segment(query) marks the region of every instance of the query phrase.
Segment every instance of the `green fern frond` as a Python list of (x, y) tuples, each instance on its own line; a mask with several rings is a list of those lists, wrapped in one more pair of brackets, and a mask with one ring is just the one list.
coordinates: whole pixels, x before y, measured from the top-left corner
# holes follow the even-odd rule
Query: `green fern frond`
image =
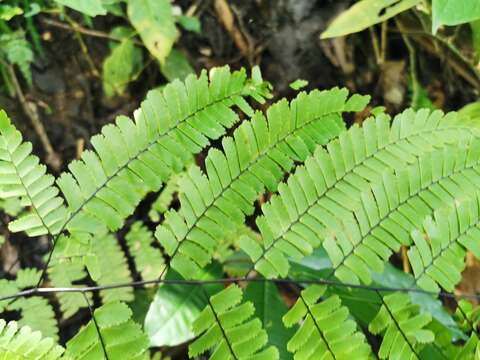
[(39, 164), (39, 158), (31, 154), (32, 148), (31, 142), (23, 142), (21, 133), (14, 127), (4, 111), (0, 111), (0, 199), (19, 197), (23, 206), (32, 208), (23, 215), (8, 225), (11, 232), (25, 231), (30, 236), (36, 236), (46, 234), (55, 234), (59, 232), (65, 222), (67, 214), (62, 198), (58, 197), (58, 190), (54, 185), (54, 177), (46, 174), (46, 167)]
[[(48, 275), (52, 286), (61, 288), (64, 287), (80, 287), (80, 282), (87, 277), (83, 259), (84, 255), (88, 250), (88, 245), (70, 237), (66, 237), (59, 240), (54, 250), (48, 270)], [(64, 319), (71, 317), (81, 308), (88, 307), (85, 299), (77, 293), (60, 292), (55, 295), (59, 302), (61, 311)], [(87, 292), (86, 296), (91, 300), (91, 294)]]
[(465, 257), (467, 250), (471, 251), (476, 257), (480, 259), (480, 245), (477, 240), (480, 230), (479, 193), (473, 195), (470, 201), (464, 201), (455, 205), (452, 209), (435, 212), (435, 219), (429, 218), (424, 222), (423, 230), (413, 230), (412, 237), (414, 245), (408, 250), (408, 255), (413, 271), (416, 283), (425, 290), (434, 291), (440, 291), (439, 285), (447, 291), (453, 291), (455, 287), (462, 279), (461, 273), (465, 266)]
[[(7, 311), (14, 311), (20, 313), (20, 318), (17, 323), (22, 326), (27, 325), (35, 331), (39, 331), (45, 336), (53, 338), (54, 340), (58, 340), (58, 327), (54, 311), (47, 298), (35, 296), (36, 297), (20, 297), (13, 299), (0, 302), (0, 312)], [(13, 295), (22, 290), (34, 287), (37, 283), (41, 273), (36, 269), (30, 268), (26, 268), (18, 271), (16, 280), (8, 280), (4, 279), (0, 280), (0, 293), (3, 296)]]
[(129, 232), (125, 237), (129, 252), (134, 260), (136, 269), (141, 275), (144, 280), (153, 280), (158, 278), (162, 273), (165, 266), (162, 254), (160, 249), (153, 247), (152, 244), (155, 240), (152, 233), (140, 222), (135, 222), (131, 227)]
[[(92, 254), (102, 254), (95, 257), (97, 264), (99, 276), (95, 280), (98, 285), (108, 285), (122, 283), (130, 283), (132, 280), (127, 260), (116, 238), (111, 234), (106, 234), (95, 239), (92, 243)], [(102, 290), (99, 294), (104, 304), (115, 301), (120, 301), (129, 302), (134, 299), (132, 287), (122, 287), (122, 288)]]
[(387, 296), (383, 297), (383, 304), (376, 316), (370, 323), (368, 328), (371, 333), (376, 334), (383, 334), (382, 343), (379, 350), (378, 355), (381, 359), (392, 358), (401, 359), (418, 359), (418, 351), (422, 344), (429, 343), (434, 341), (434, 333), (423, 328), (431, 322), (431, 315), (426, 312), (420, 312), (420, 306), (411, 304), (410, 295), (406, 293), (395, 293)]
[(446, 147), (423, 155), (413, 164), (405, 169), (397, 171), (395, 175), (390, 173), (384, 174), (382, 181), (375, 184), (361, 196), (362, 206), (351, 215), (345, 215), (342, 229), (334, 233), (324, 241), (323, 245), (332, 261), (335, 275), (343, 281), (357, 283), (359, 279), (366, 283), (371, 283), (370, 269), (381, 274), (383, 265), (393, 253), (399, 250), (401, 245), (411, 245), (410, 232), (421, 226), (424, 219), (441, 207), (452, 205), (454, 201), (471, 194), (480, 183), (480, 139), (474, 137), (469, 143)]
[(326, 286), (312, 285), (302, 291), (300, 296), (295, 304), (283, 318), (285, 326), (290, 327), (301, 322), (300, 327), (287, 345), (287, 350), (295, 354), (295, 360), (320, 358), (331, 359), (370, 359), (371, 350), (363, 334), (358, 331), (355, 321), (349, 318), (349, 312), (347, 308), (341, 305), (341, 300), (337, 295), (333, 295), (319, 302), (320, 298), (324, 296), (326, 290)]
[[(66, 347), (65, 358), (70, 360), (85, 359), (93, 359), (97, 360), (105, 359), (104, 350), (107, 354), (109, 360), (115, 360), (126, 359), (137, 360), (144, 359), (149, 345), (148, 337), (143, 333), (140, 325), (131, 320), (132, 312), (126, 304), (119, 302), (113, 302), (96, 309), (94, 312), (95, 319), (100, 331), (101, 339), (98, 334), (95, 324), (92, 320), (77, 333), (72, 339), (67, 342)], [(105, 349), (101, 346), (103, 342)]]
[(210, 139), (217, 139), (239, 120), (238, 116), (231, 108), (235, 105), (247, 114), (252, 114), (252, 110), (244, 98), (249, 96), (261, 102), (268, 94), (267, 87), (260, 78), (255, 81), (247, 80), (244, 70), (231, 73), (228, 67), (212, 69), (209, 79), (204, 71), (198, 78), (192, 75), (183, 82), (177, 80), (169, 84), (162, 90), (154, 90), (148, 93), (147, 98), (135, 113), (135, 122), (124, 116), (118, 117), (115, 124), (106, 125), (100, 134), (92, 137), (91, 142), (95, 151), (84, 151), (81, 160), (71, 162), (69, 166), (70, 173), (64, 173), (57, 182), (67, 200), (70, 213), (66, 226), (70, 232), (80, 231), (94, 233), (105, 225), (111, 230), (116, 230), (123, 225), (123, 219), (131, 214), (147, 191), (157, 191), (173, 172), (180, 171), (193, 155), (209, 144)]
[(194, 333), (201, 336), (189, 345), (189, 354), (191, 358), (212, 349), (211, 359), (233, 359), (237, 360), (248, 359), (270, 360), (279, 359), (278, 350), (273, 346), (265, 347), (268, 341), (268, 337), (259, 319), (255, 318), (250, 320), (255, 311), (253, 304), (249, 302), (242, 303), (242, 291), (237, 285), (233, 284), (210, 298), (208, 306), (200, 314), (193, 324)]
[(257, 218), (257, 224), (262, 234), (263, 246), (247, 238), (242, 239), (241, 246), (252, 258), (258, 271), (267, 277), (286, 276), (289, 266), (286, 255), (297, 259), (307, 255), (326, 238), (338, 232), (342, 229), (344, 219), (350, 219), (354, 211), (362, 211), (363, 207), (370, 212), (379, 210), (369, 208), (373, 201), (361, 194), (369, 189), (371, 183), (381, 181), (385, 174), (392, 173), (394, 168), (401, 169), (412, 163), (416, 163), (418, 156), (449, 143), (456, 143), (472, 137), (478, 130), (475, 126), (451, 113), (445, 116), (439, 111), (431, 113), (427, 110), (415, 112), (408, 110), (396, 117), (391, 125), (385, 115), (380, 115), (365, 122), (362, 128), (354, 126), (327, 145), (328, 152), (319, 147), (313, 155), (306, 160), (305, 166), (298, 167), (294, 175), (289, 177), (288, 182), (280, 184), (279, 189), (280, 196), (273, 196), (269, 203), (262, 206), (263, 216)]
[(27, 326), (19, 328), (17, 323), (14, 321), (6, 323), (4, 319), (0, 319), (0, 358), (7, 360), (34, 360), (38, 359), (47, 360), (55, 360), (61, 358), (64, 350), (61, 346), (57, 345), (53, 339), (49, 338), (43, 338), (41, 333), (38, 331), (33, 331)]
[(55, 340), (58, 340), (58, 326), (54, 311), (47, 298), (39, 297), (37, 296), (28, 298), (22, 297), (18, 298), (8, 306), (8, 310), (13, 311), (21, 311), (21, 317), (18, 321), (20, 326), (30, 326), (33, 330), (40, 331), (43, 336), (50, 337)]
[(316, 145), (323, 145), (336, 136), (345, 128), (340, 114), (345, 111), (356, 111), (364, 109), (369, 97), (354, 96), (348, 99), (348, 91), (344, 89), (334, 89), (329, 91), (301, 93), (290, 104), (284, 99), (268, 108), (266, 117), (258, 111), (249, 122), (243, 122), (231, 137), (222, 138), (223, 153), (216, 149), (210, 150), (205, 162), (207, 171), (207, 176), (196, 166), (190, 168), (186, 176), (180, 180), (180, 211), (171, 211), (165, 215), (166, 220), (156, 231), (156, 236), (172, 259), (171, 266), (186, 278), (191, 277), (210, 262), (214, 252), (223, 239), (234, 233), (243, 223), (245, 216), (253, 213), (253, 203), (266, 187), (269, 191), (275, 191), (285, 172), (290, 171), (296, 161), (301, 162), (314, 151)]

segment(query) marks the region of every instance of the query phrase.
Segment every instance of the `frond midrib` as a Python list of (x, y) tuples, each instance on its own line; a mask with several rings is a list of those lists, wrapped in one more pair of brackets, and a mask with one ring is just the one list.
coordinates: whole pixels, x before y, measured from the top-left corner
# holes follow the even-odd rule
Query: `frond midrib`
[[(170, 263), (176, 254), (177, 254), (180, 247), (183, 242), (188, 240), (189, 235), (196, 227), (198, 223), (215, 204), (242, 176), (251, 171), (252, 167), (265, 158), (269, 157), (270, 152), (284, 142), (293, 151), (290, 145), (286, 141), (287, 138), (295, 136), (296, 133), (312, 123), (320, 120), (325, 117), (329, 116), (337, 113), (332, 113), (328, 114), (324, 114), (309, 121), (294, 129), (294, 131), (284, 136), (275, 143), (274, 145), (270, 146), (260, 153), (259, 156), (249, 162), (247, 166), (242, 170), (235, 177), (231, 177), (232, 181), (225, 187), (221, 191), (218, 195), (214, 197), (212, 201), (195, 220), (181, 241), (179, 241), (170, 259)], [(281, 169), (283, 167), (279, 164), (272, 158), (271, 158)], [(236, 193), (243, 198), (243, 194)], [(218, 208), (223, 213), (225, 214), (222, 209)], [(257, 141), (256, 136), (254, 141)], [(252, 173), (257, 178), (256, 174)], [(187, 197), (184, 198), (189, 201)], [(257, 149), (258, 147), (258, 141), (257, 143)], [(212, 166), (215, 166), (214, 162)], [(232, 191), (236, 191), (233, 188)], [(262, 183), (264, 182), (259, 179)]]
[[(279, 236), (275, 237), (269, 246), (265, 248), (262, 248), (262, 253), (258, 259), (254, 261), (250, 270), (249, 273), (254, 270), (256, 265), (262, 260), (264, 259), (266, 253), (280, 240), (290, 231), (293, 226), (299, 223), (301, 218), (311, 210), (322, 198), (326, 197), (329, 192), (348, 175), (354, 172), (355, 169), (363, 165), (367, 161), (375, 157), (379, 152), (383, 151), (401, 141), (409, 141), (411, 137), (416, 137), (436, 132), (456, 130), (466, 130), (471, 132), (472, 128), (464, 126), (438, 128), (422, 130), (413, 135), (406, 135), (395, 140), (395, 142), (390, 143), (383, 147), (378, 149), (373, 153), (365, 158), (360, 162), (352, 167), (349, 172), (346, 172), (330, 186), (328, 186), (322, 195), (314, 202), (306, 207), (306, 209), (299, 214), (296, 220), (291, 222), (288, 226)], [(417, 159), (422, 154), (414, 155)]]
[[(365, 239), (387, 219), (394, 213), (403, 205), (413, 198), (419, 196), (421, 193), (429, 191), (429, 188), (441, 183), (445, 180), (469, 170), (474, 170), (480, 168), (480, 161), (474, 164), (455, 171), (448, 175), (443, 176), (424, 187), (419, 189), (414, 193), (409, 195), (406, 199), (401, 202), (395, 207), (389, 210), (386, 215), (379, 219), (379, 220), (375, 225), (370, 227), (369, 231), (364, 235), (362, 235), (361, 239), (358, 243), (354, 244), (351, 250), (345, 255), (341, 261), (337, 266), (333, 267), (331, 273), (327, 275), (327, 279), (330, 279), (334, 274), (345, 262), (355, 251), (359, 246), (363, 245), (363, 240)], [(386, 228), (385, 231), (389, 232)], [(432, 210), (432, 208), (427, 204)]]

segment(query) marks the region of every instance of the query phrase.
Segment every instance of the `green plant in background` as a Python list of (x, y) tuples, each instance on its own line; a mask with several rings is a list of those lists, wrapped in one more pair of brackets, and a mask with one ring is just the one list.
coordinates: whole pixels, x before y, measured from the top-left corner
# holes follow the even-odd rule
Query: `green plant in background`
[[(130, 1), (116, 0), (75, 0), (25, 1), (3, 0), (0, 4), (0, 74), (5, 89), (12, 97), (16, 92), (8, 65), (17, 65), (28, 85), (31, 85), (31, 75), (30, 66), (34, 58), (34, 49), (38, 56), (43, 57), (44, 53), (40, 38), (32, 19), (36, 15), (42, 12), (59, 12), (59, 16), (71, 21), (66, 11), (66, 8), (76, 10), (82, 14), (86, 23), (91, 25), (91, 17), (100, 16), (109, 14), (128, 19), (128, 24), (111, 29), (110, 37), (115, 40), (110, 42), (110, 53), (103, 61), (102, 79), (105, 95), (109, 97), (123, 94), (129, 83), (136, 79), (150, 62), (143, 59), (142, 46), (146, 48), (153, 59), (158, 62), (159, 69), (169, 82), (177, 78), (183, 79), (194, 71), (181, 51), (173, 48), (180, 35), (177, 24), (189, 31), (200, 32), (200, 22), (196, 17), (174, 14), (178, 7), (174, 8), (169, 0), (134, 0)], [(23, 17), (23, 21), (14, 21), (16, 17)]]
[[(473, 358), (480, 350), (476, 333), (479, 312), (463, 302), (452, 317), (437, 297), (453, 290), (465, 265), (466, 250), (480, 257), (478, 242), (480, 205), (480, 127), (473, 116), (429, 110), (406, 110), (392, 119), (380, 110), (361, 124), (346, 128), (343, 113), (362, 111), (370, 100), (367, 96), (349, 95), (346, 89), (300, 92), (292, 101), (278, 100), (263, 111), (253, 110), (247, 100), (262, 103), (270, 96), (270, 88), (255, 67), (249, 79), (243, 70), (231, 72), (226, 66), (172, 83), (150, 92), (132, 120), (122, 115), (91, 138), (91, 146), (56, 179), (48, 173), (4, 112), (0, 112), (0, 199), (19, 199), (22, 208), (8, 226), (10, 232), (25, 232), (30, 238), (46, 235), (53, 243), (42, 270), (24, 267), (13, 279), (0, 281), (0, 308), (4, 315), (17, 321), (0, 322), (0, 354), (7, 359), (28, 358), (150, 359), (161, 349), (189, 342), (190, 358), (209, 353), (212, 359), (250, 359), (373, 358), (424, 359)], [(62, 346), (57, 345), (58, 320), (66, 321), (83, 308), (88, 308), (93, 318)], [(155, 224), (127, 221), (146, 194), (159, 193), (153, 214)], [(413, 274), (400, 272), (388, 261), (403, 246), (407, 248)], [(200, 167), (191, 159), (216, 140)], [(284, 296), (287, 287), (277, 287), (278, 282), (290, 284), (288, 298), (296, 301), (287, 306)], [(93, 292), (98, 292), (99, 307), (94, 311)], [(57, 305), (62, 319), (56, 319), (53, 305)], [(254, 203), (261, 202), (259, 215)], [(132, 286), (133, 277), (142, 280)]]

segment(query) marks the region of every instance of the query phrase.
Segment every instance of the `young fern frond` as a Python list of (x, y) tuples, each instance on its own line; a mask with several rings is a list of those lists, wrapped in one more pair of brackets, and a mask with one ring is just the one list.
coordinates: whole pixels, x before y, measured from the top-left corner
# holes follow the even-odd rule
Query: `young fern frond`
[(158, 278), (163, 271), (165, 266), (162, 254), (160, 250), (152, 246), (152, 244), (155, 240), (152, 233), (140, 222), (135, 222), (131, 227), (129, 232), (125, 237), (129, 252), (134, 260), (136, 269), (141, 275), (144, 280), (153, 280)]
[(479, 193), (475, 193), (470, 200), (461, 202), (450, 209), (436, 212), (435, 219), (429, 218), (424, 222), (423, 231), (417, 230), (412, 231), (413, 246), (408, 250), (408, 255), (417, 286), (429, 291), (440, 291), (439, 285), (447, 291), (453, 291), (455, 287), (462, 279), (461, 273), (465, 266), (465, 257), (467, 250), (471, 251), (476, 257), (480, 259), (480, 246), (478, 242), (480, 231)]
[(238, 116), (231, 108), (235, 105), (250, 116), (253, 111), (244, 99), (249, 96), (260, 102), (268, 95), (268, 87), (257, 74), (253, 81), (247, 80), (244, 70), (231, 73), (228, 67), (212, 69), (209, 79), (204, 71), (198, 78), (192, 75), (183, 82), (175, 81), (167, 85), (163, 90), (154, 90), (148, 93), (147, 98), (134, 114), (135, 122), (123, 116), (118, 117), (115, 125), (111, 124), (105, 126), (100, 134), (92, 137), (91, 142), (95, 151), (84, 151), (81, 160), (71, 162), (69, 166), (70, 173), (64, 173), (57, 182), (67, 200), (70, 213), (66, 226), (70, 232), (80, 232), (94, 233), (105, 224), (111, 232), (123, 226), (123, 219), (131, 214), (147, 191), (156, 191), (175, 172), (181, 170), (194, 154), (199, 152), (213, 139), (217, 139), (239, 120)]
[(394, 293), (383, 297), (383, 304), (376, 316), (370, 323), (368, 328), (371, 333), (376, 334), (383, 334), (382, 343), (379, 350), (378, 355), (381, 359), (392, 358), (401, 359), (418, 359), (418, 351), (422, 344), (433, 342), (435, 334), (431, 331), (423, 328), (431, 322), (431, 315), (426, 312), (420, 312), (420, 307), (411, 303), (410, 295), (407, 293)]
[(0, 358), (6, 360), (34, 360), (38, 359), (47, 360), (55, 360), (61, 358), (64, 352), (64, 348), (56, 344), (56, 342), (51, 338), (43, 337), (40, 331), (32, 331), (29, 326), (19, 327), (17, 322), (13, 321), (6, 323), (6, 321), (0, 318)]
[(279, 358), (278, 350), (273, 346), (265, 347), (268, 341), (268, 337), (259, 318), (250, 319), (255, 311), (253, 304), (249, 302), (242, 303), (242, 291), (237, 285), (233, 284), (227, 288), (209, 298), (209, 303), (194, 322), (193, 327), (194, 333), (201, 336), (189, 345), (189, 354), (191, 358), (203, 353), (210, 349), (213, 350), (210, 359), (228, 359), (241, 360), (246, 359), (273, 360)]
[(231, 137), (225, 137), (222, 142), (223, 152), (216, 149), (210, 150), (205, 162), (207, 171), (206, 177), (197, 166), (192, 167), (180, 181), (180, 196), (181, 207), (179, 211), (170, 211), (165, 215), (166, 221), (156, 229), (156, 236), (172, 259), (171, 266), (186, 278), (191, 277), (210, 262), (214, 252), (223, 239), (236, 232), (243, 223), (245, 216), (253, 213), (253, 203), (264, 190), (275, 191), (285, 172), (290, 171), (296, 161), (301, 162), (312, 153), (318, 144), (323, 145), (336, 136), (344, 129), (344, 124), (341, 116), (341, 112), (362, 110), (368, 101), (368, 97), (354, 96), (347, 98), (349, 92), (345, 89), (334, 89), (329, 91), (301, 93), (290, 104), (284, 99), (269, 107), (266, 117), (258, 111), (250, 121), (244, 121)]
[(323, 244), (333, 264), (333, 272), (341, 281), (357, 283), (359, 279), (365, 283), (371, 283), (370, 269), (381, 274), (383, 265), (393, 253), (399, 250), (401, 245), (411, 245), (410, 232), (421, 226), (424, 219), (432, 214), (436, 209), (453, 204), (453, 201), (473, 193), (480, 183), (480, 138), (472, 138), (470, 142), (447, 147), (422, 155), (415, 163), (404, 169), (397, 171), (396, 174), (386, 173), (381, 181), (372, 185), (371, 189), (361, 194), (362, 206), (351, 215), (345, 216), (343, 228), (327, 237)]
[(105, 359), (104, 350), (110, 360), (123, 359), (141, 360), (149, 358), (145, 356), (148, 349), (149, 343), (148, 337), (143, 333), (140, 325), (131, 320), (132, 312), (126, 304), (119, 302), (112, 302), (99, 308), (94, 311), (94, 316), (100, 331), (101, 339), (100, 338), (93, 320), (90, 320), (88, 324), (82, 328), (72, 339), (67, 342), (66, 347), (65, 358), (70, 360), (91, 359)]
[(324, 296), (326, 290), (326, 286), (312, 285), (302, 291), (300, 296), (295, 304), (283, 318), (285, 326), (290, 327), (300, 322), (300, 327), (287, 345), (287, 349), (295, 355), (295, 360), (313, 359), (321, 355), (326, 359), (370, 359), (371, 350), (363, 334), (359, 332), (355, 321), (349, 318), (349, 312), (347, 308), (341, 305), (341, 300), (337, 295), (333, 295), (319, 302), (320, 298)]
[(30, 236), (35, 236), (47, 234), (55, 234), (59, 232), (65, 222), (67, 214), (62, 198), (57, 196), (60, 191), (53, 185), (54, 177), (46, 174), (46, 167), (39, 164), (39, 158), (31, 154), (32, 148), (31, 142), (24, 142), (21, 133), (14, 127), (4, 111), (0, 109), (0, 198), (5, 199), (17, 197), (21, 199), (22, 206), (31, 208), (27, 212), (9, 224), (9, 230), (13, 232), (25, 231)]
[(279, 185), (279, 196), (273, 196), (269, 203), (262, 206), (263, 216), (257, 218), (257, 224), (262, 234), (263, 246), (247, 238), (242, 239), (241, 246), (252, 258), (256, 270), (268, 277), (287, 276), (289, 266), (286, 255), (299, 258), (307, 255), (327, 237), (342, 228), (342, 220), (351, 216), (351, 212), (363, 208), (365, 200), (361, 194), (370, 188), (370, 183), (380, 181), (385, 172), (393, 172), (393, 168), (399, 169), (415, 162), (420, 155), (449, 143), (456, 143), (464, 139), (469, 139), (477, 129), (465, 120), (458, 118), (453, 112), (445, 116), (439, 111), (431, 113), (427, 110), (415, 112), (408, 110), (396, 117), (391, 125), (384, 114), (365, 121), (362, 128), (354, 126), (327, 145), (328, 152), (319, 147), (305, 162), (305, 166), (298, 167), (294, 175), (289, 177), (288, 182)]

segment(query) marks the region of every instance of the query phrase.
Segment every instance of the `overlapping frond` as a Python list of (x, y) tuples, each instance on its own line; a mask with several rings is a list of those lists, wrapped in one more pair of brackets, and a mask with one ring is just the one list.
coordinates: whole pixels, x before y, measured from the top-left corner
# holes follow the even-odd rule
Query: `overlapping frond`
[(422, 230), (413, 230), (412, 237), (414, 245), (408, 250), (408, 256), (417, 285), (428, 291), (440, 291), (439, 285), (447, 291), (453, 291), (455, 287), (462, 279), (461, 273), (465, 266), (465, 257), (467, 250), (471, 251), (476, 257), (480, 259), (480, 246), (479, 242), (480, 228), (479, 193), (469, 194), (472, 200), (460, 202), (450, 209), (436, 212), (434, 220), (430, 217), (425, 220)]
[[(101, 256), (96, 256), (94, 260), (98, 269), (98, 278), (94, 279), (98, 285), (108, 285), (122, 283), (130, 283), (132, 279), (125, 254), (122, 250), (116, 238), (111, 234), (108, 233), (95, 239), (92, 243), (92, 254), (101, 254)], [(122, 287), (122, 288), (102, 290), (99, 295), (104, 303), (118, 301), (131, 302), (134, 298), (132, 287)]]
[(269, 107), (266, 117), (258, 111), (250, 121), (244, 121), (231, 137), (224, 137), (222, 143), (223, 151), (211, 149), (205, 161), (207, 174), (203, 174), (199, 167), (193, 165), (180, 182), (180, 197), (181, 207), (179, 211), (171, 211), (165, 215), (166, 221), (156, 230), (156, 235), (168, 254), (172, 257), (171, 266), (185, 277), (191, 277), (210, 261), (217, 246), (224, 239), (235, 232), (243, 223), (245, 215), (253, 214), (253, 203), (264, 190), (275, 191), (284, 174), (292, 169), (294, 162), (301, 162), (312, 153), (318, 144), (324, 145), (345, 129), (341, 114), (345, 111), (358, 111), (364, 109), (369, 97), (355, 96), (348, 98), (348, 91), (344, 89), (334, 89), (327, 91), (314, 91), (310, 93), (301, 93), (290, 104), (284, 99)]
[(231, 108), (235, 105), (248, 115), (254, 113), (244, 98), (249, 96), (261, 102), (268, 93), (268, 87), (261, 79), (256, 69), (253, 81), (248, 80), (244, 70), (231, 73), (228, 67), (212, 69), (209, 79), (204, 71), (198, 78), (192, 75), (183, 82), (177, 80), (169, 84), (162, 90), (154, 90), (148, 93), (147, 98), (135, 113), (135, 122), (124, 116), (118, 117), (115, 124), (110, 124), (103, 127), (102, 132), (90, 139), (95, 151), (85, 151), (80, 160), (73, 161), (69, 166), (70, 173), (63, 173), (57, 182), (68, 203), (70, 214), (66, 225), (70, 232), (78, 231), (95, 233), (101, 227), (105, 225), (111, 230), (115, 230), (122, 226), (124, 218), (132, 213), (134, 209), (147, 191), (158, 190), (173, 172), (181, 170), (194, 154), (200, 152), (212, 139), (216, 139), (223, 135), (228, 128), (238, 121), (238, 116)]
[(46, 165), (40, 165), (38, 157), (31, 155), (32, 147), (31, 143), (23, 141), (22, 135), (11, 122), (4, 111), (0, 111), (0, 198), (4, 199), (13, 198), (20, 198), (22, 206), (31, 208), (17, 219), (9, 224), (9, 230), (13, 232), (25, 231), (30, 236), (36, 236), (46, 234), (55, 234), (59, 232), (66, 220), (67, 212), (62, 198), (58, 196), (59, 190), (53, 185), (54, 177), (46, 174)]
[(480, 183), (480, 139), (474, 137), (468, 143), (450, 146), (422, 155), (414, 164), (393, 174), (389, 173), (384, 174), (383, 179), (361, 195), (362, 206), (351, 214), (344, 217), (344, 225), (341, 230), (335, 232), (324, 241), (323, 245), (332, 261), (335, 274), (342, 281), (356, 283), (359, 279), (365, 283), (371, 283), (370, 269), (380, 273), (383, 271), (383, 264), (388, 260), (392, 253), (398, 251), (401, 245), (411, 245), (410, 231), (421, 227), (423, 220), (437, 209), (453, 204), (454, 200), (472, 194)]
[(295, 355), (295, 360), (320, 359), (370, 359), (371, 350), (363, 334), (357, 328), (356, 322), (350, 318), (348, 309), (341, 304), (340, 298), (335, 294), (321, 301), (318, 300), (325, 295), (326, 286), (312, 285), (302, 291), (300, 296), (295, 304), (283, 318), (285, 326), (290, 327), (301, 322), (300, 327), (287, 345), (287, 349)]
[(65, 358), (73, 360), (82, 359), (105, 359), (105, 350), (109, 360), (116, 360), (125, 359), (138, 360), (147, 358), (145, 353), (148, 349), (149, 343), (148, 337), (142, 331), (141, 326), (132, 320), (132, 312), (126, 304), (119, 302), (113, 302), (96, 309), (94, 312), (95, 319), (100, 331), (101, 340), (92, 319), (72, 339), (67, 342), (66, 347)]
[(421, 155), (445, 144), (465, 141), (479, 131), (476, 127), (454, 113), (444, 116), (439, 110), (431, 113), (427, 110), (414, 111), (408, 110), (396, 117), (391, 125), (384, 114), (364, 122), (362, 128), (354, 126), (327, 145), (328, 152), (318, 147), (314, 154), (305, 161), (305, 166), (298, 167), (294, 175), (279, 186), (279, 194), (262, 206), (263, 216), (257, 218), (257, 224), (262, 233), (263, 245), (244, 237), (242, 247), (252, 258), (258, 271), (269, 278), (277, 275), (286, 276), (289, 268), (286, 256), (300, 258), (311, 253), (312, 249), (320, 245), (322, 240), (341, 230), (343, 226), (343, 219), (351, 218), (352, 211), (360, 211), (363, 207), (367, 213), (378, 211), (369, 207), (373, 200), (369, 201), (362, 193), (370, 188), (371, 182), (379, 182), (387, 174), (416, 162)]
[(165, 266), (163, 257), (160, 249), (152, 246), (152, 244), (155, 240), (153, 235), (150, 230), (145, 227), (141, 222), (134, 222), (125, 238), (131, 256), (133, 257), (136, 269), (141, 275), (144, 280), (153, 280), (158, 278), (163, 271)]
[(434, 332), (423, 328), (431, 322), (431, 315), (426, 312), (420, 312), (420, 307), (411, 303), (410, 295), (407, 293), (394, 293), (383, 297), (383, 304), (376, 316), (370, 323), (368, 328), (371, 333), (383, 335), (382, 343), (379, 350), (378, 355), (381, 359), (392, 358), (401, 360), (406, 359), (418, 359), (418, 352), (422, 344), (429, 343), (434, 341)]
[(60, 346), (51, 338), (43, 337), (40, 331), (32, 331), (29, 326), (19, 327), (15, 321), (7, 322), (0, 318), (0, 358), (7, 360), (18, 360), (22, 359), (27, 360), (35, 360), (39, 359), (46, 360), (55, 360), (60, 358), (65, 350)]
[(209, 303), (194, 322), (193, 326), (194, 334), (201, 336), (189, 345), (189, 357), (194, 357), (211, 349), (212, 353), (209, 359), (232, 359), (239, 360), (246, 359), (273, 360), (279, 358), (278, 350), (273, 346), (265, 347), (268, 341), (268, 335), (262, 327), (262, 322), (258, 318), (250, 319), (255, 311), (253, 304), (249, 302), (242, 303), (242, 291), (237, 285), (233, 284), (227, 288), (209, 298)]
[[(73, 239), (70, 237), (64, 237), (59, 240), (54, 250), (48, 270), (49, 280), (52, 286), (61, 288), (64, 287), (78, 287), (84, 285), (79, 285), (87, 276), (84, 264), (84, 257), (88, 255), (90, 243), (84, 244), (77, 239)], [(61, 312), (64, 319), (68, 318), (75, 314), (79, 309), (87, 307), (85, 299), (77, 293), (64, 292), (60, 292), (55, 295), (59, 302)], [(88, 293), (84, 295), (91, 301), (91, 294)]]

